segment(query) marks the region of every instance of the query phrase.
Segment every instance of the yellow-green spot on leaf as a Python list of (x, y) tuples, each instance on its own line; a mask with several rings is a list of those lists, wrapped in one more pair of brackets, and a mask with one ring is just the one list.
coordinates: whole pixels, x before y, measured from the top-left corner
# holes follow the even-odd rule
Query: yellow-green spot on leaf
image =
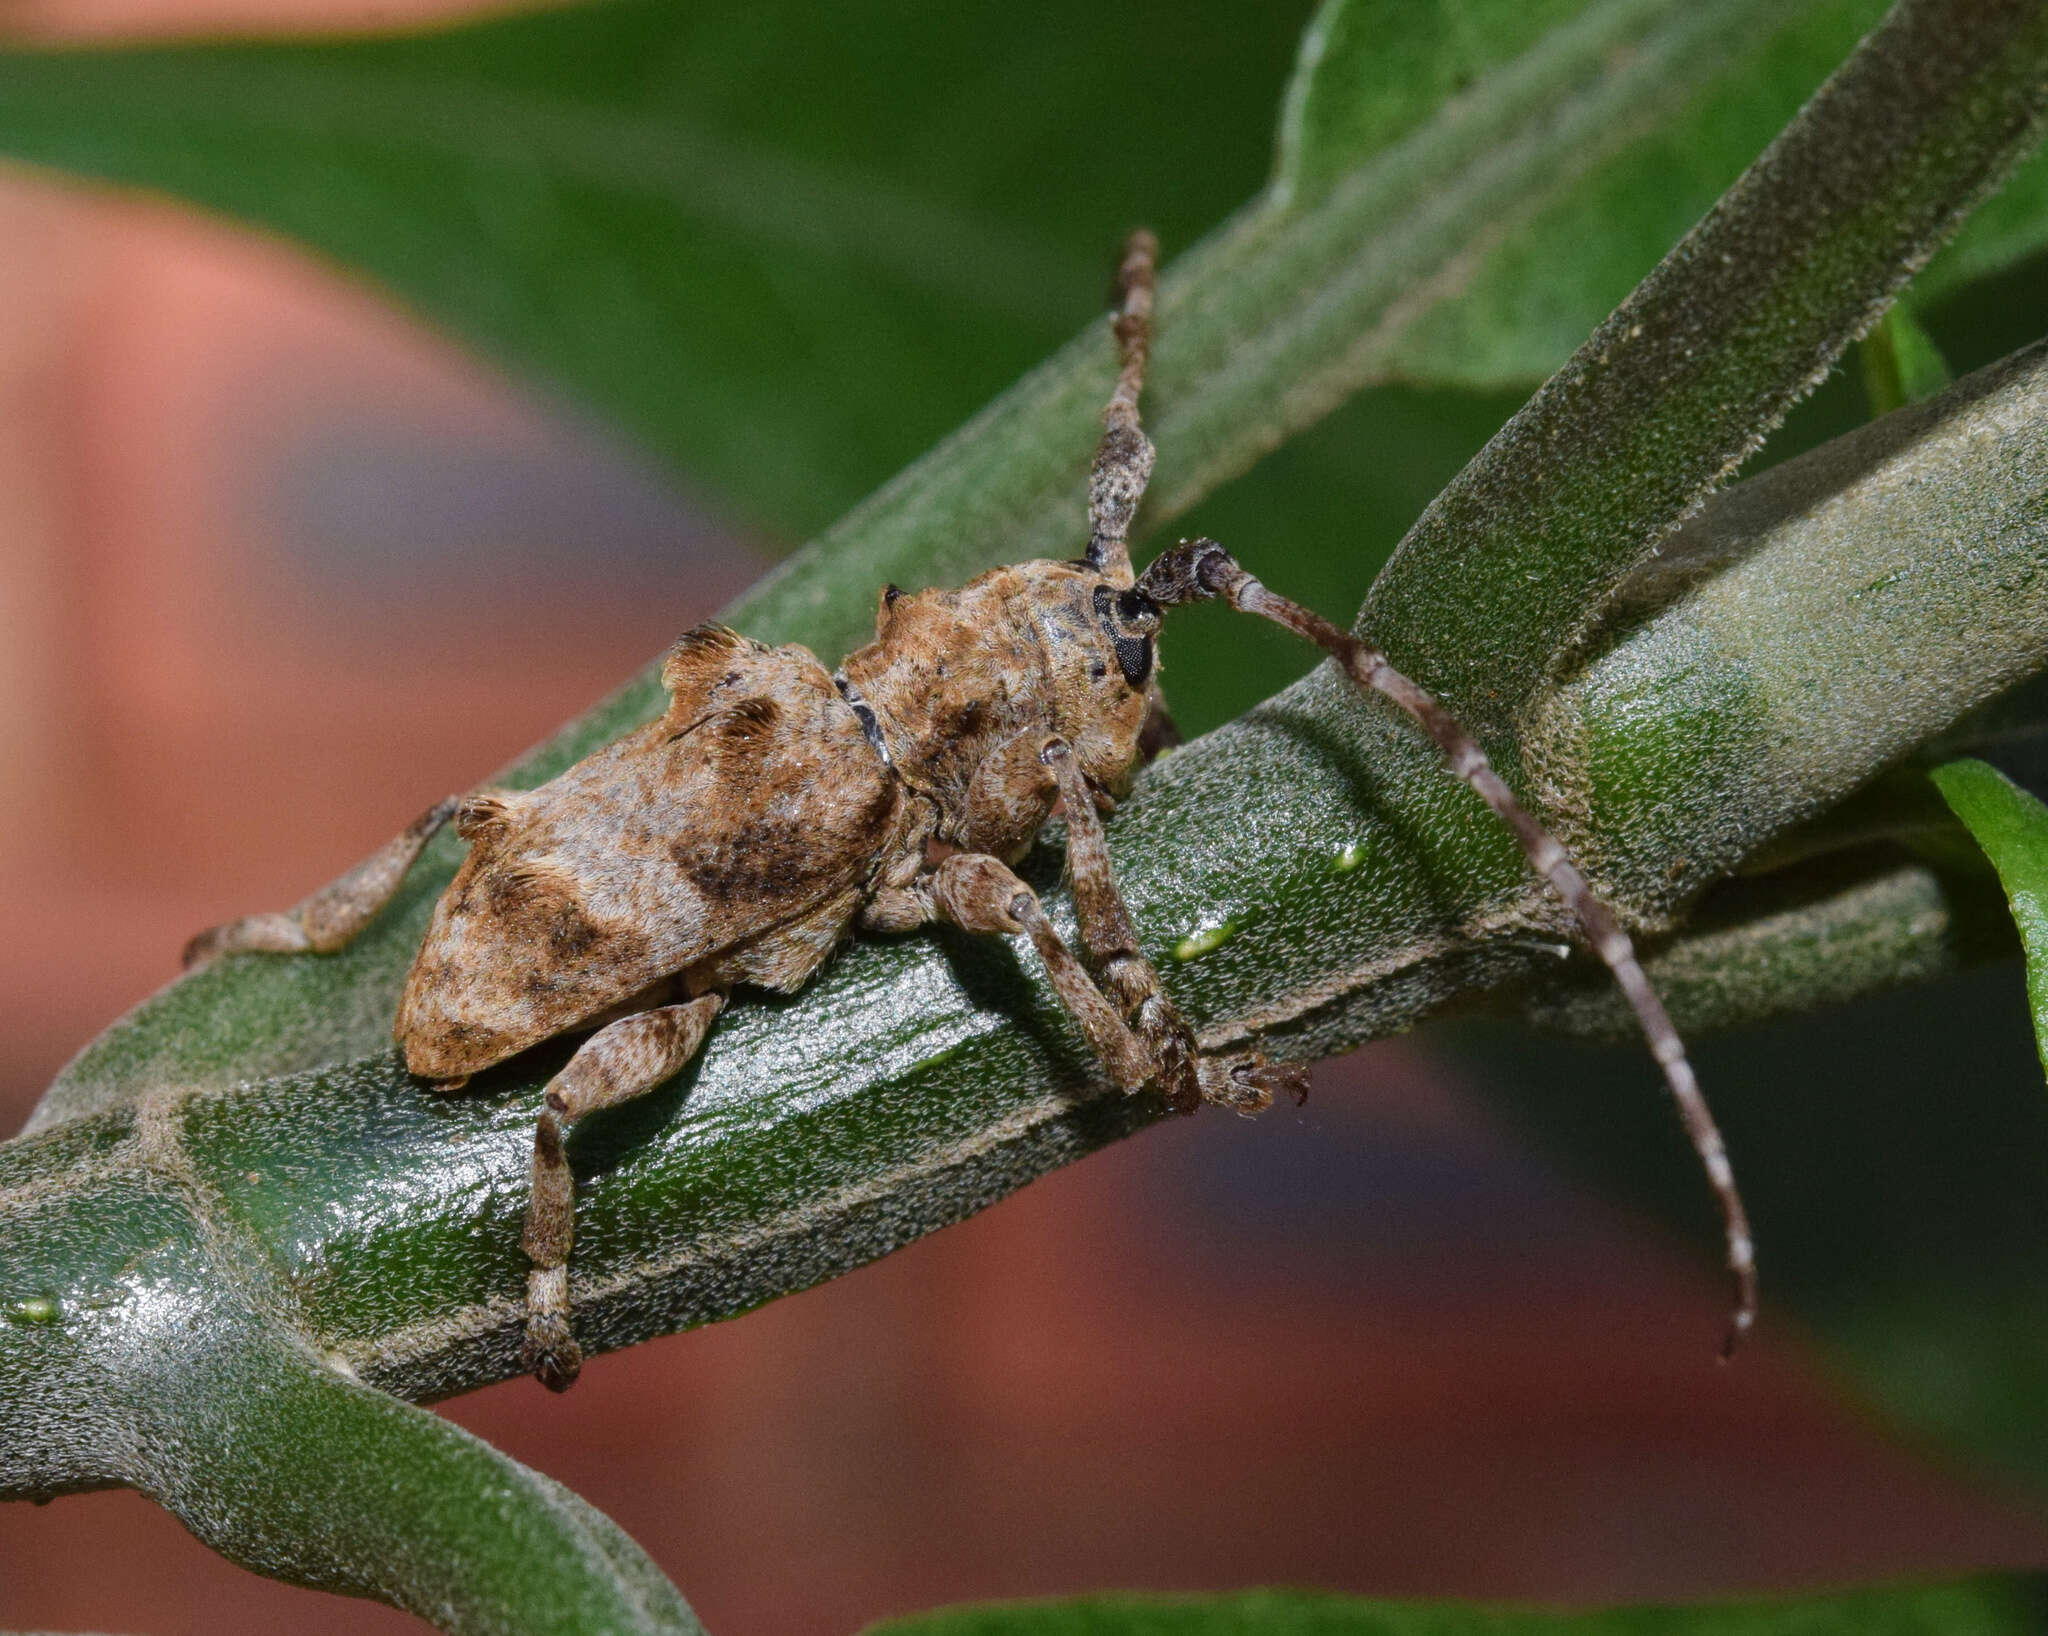
[(1880, 576), (1866, 584), (1852, 594), (1852, 598), (1861, 598), (1894, 589), (1909, 582), (1913, 577), (1913, 571), (1908, 568), (1901, 568)]
[(1335, 854), (1330, 863), (1330, 872), (1337, 874), (1346, 874), (1358, 868), (1366, 856), (1366, 849), (1362, 843), (1354, 843), (1345, 847)]
[(41, 1295), (13, 1301), (7, 1309), (9, 1318), (18, 1323), (42, 1325), (54, 1324), (62, 1318), (62, 1308), (57, 1299), (50, 1296)]
[(1236, 933), (1237, 928), (1228, 921), (1215, 926), (1199, 930), (1182, 939), (1173, 949), (1173, 956), (1177, 961), (1190, 962), (1208, 954), (1227, 943)]

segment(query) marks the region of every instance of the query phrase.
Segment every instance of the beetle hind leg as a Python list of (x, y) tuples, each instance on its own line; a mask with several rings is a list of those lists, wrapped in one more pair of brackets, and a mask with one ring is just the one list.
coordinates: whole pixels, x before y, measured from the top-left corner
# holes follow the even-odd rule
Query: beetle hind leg
[(253, 915), (209, 929), (192, 938), (183, 951), (182, 962), (189, 969), (231, 952), (329, 953), (349, 944), (391, 899), (424, 846), (463, 806), (463, 797), (451, 797), (430, 808), (383, 848), (290, 910)]
[(666, 1081), (694, 1056), (727, 997), (715, 991), (684, 1004), (661, 1007), (612, 1021), (589, 1037), (545, 1089), (545, 1106), (536, 1124), (530, 1199), (522, 1242), (533, 1267), (528, 1282), (522, 1362), (549, 1390), (565, 1391), (580, 1371), (583, 1356), (569, 1325), (567, 1265), (573, 1239), (574, 1180), (564, 1151), (567, 1128), (586, 1114), (635, 1099)]

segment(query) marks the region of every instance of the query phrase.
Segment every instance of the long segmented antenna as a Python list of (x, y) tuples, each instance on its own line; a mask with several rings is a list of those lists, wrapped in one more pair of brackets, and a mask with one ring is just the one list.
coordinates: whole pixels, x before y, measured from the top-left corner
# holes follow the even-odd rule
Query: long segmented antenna
[(1138, 405), (1148, 360), (1158, 245), (1155, 235), (1141, 228), (1128, 238), (1117, 276), (1120, 301), (1114, 327), (1120, 358), (1119, 378), (1103, 413), (1104, 433), (1098, 447), (1089, 481), (1089, 539), (1085, 562), (1118, 585), (1131, 584), (1132, 572), (1128, 547), (1129, 531), (1154, 465), (1154, 447), (1141, 429)]
[(1517, 801), (1478, 745), (1429, 692), (1393, 668), (1382, 652), (1309, 610), (1269, 590), (1210, 539), (1183, 542), (1154, 560), (1136, 587), (1163, 607), (1221, 596), (1234, 608), (1275, 622), (1330, 653), (1359, 687), (1386, 695), (1428, 732), (1449, 763), (1513, 832), (1532, 867), (1551, 885), (1575, 916), (1633, 1008), (1724, 1216), (1727, 1267), (1735, 1284), (1735, 1302), (1721, 1356), (1727, 1359), (1753, 1324), (1757, 1309), (1757, 1279), (1749, 1223), (1722, 1137), (1699, 1088), (1681, 1040), (1613, 911), (1592, 889), (1558, 841)]

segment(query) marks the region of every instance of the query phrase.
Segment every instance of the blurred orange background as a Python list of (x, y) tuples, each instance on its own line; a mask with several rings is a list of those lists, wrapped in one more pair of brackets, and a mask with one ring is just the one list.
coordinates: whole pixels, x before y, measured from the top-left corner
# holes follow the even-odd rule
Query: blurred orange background
[[(1729, 1370), (1710, 1362), (1723, 1294), (1710, 1269), (1636, 1220), (1574, 1192), (1464, 1098), (1454, 1068), (1395, 1041), (1323, 1069), (1309, 1107), (1247, 1124), (1214, 1116), (1154, 1131), (856, 1275), (733, 1323), (596, 1361), (566, 1400), (519, 1381), (448, 1404), (444, 1412), (583, 1493), (641, 1540), (720, 1636), (819, 1636), (948, 1600), (1126, 1586), (1188, 1588), (1285, 1582), (1375, 1593), (1586, 1599), (1681, 1597), (2048, 1560), (2048, 1524), (1860, 1420), (1782, 1318)], [(609, 688), (758, 573), (768, 554), (606, 432), (531, 394), (292, 248), (155, 203), (0, 170), (0, 1113), (11, 1131), (70, 1052), (171, 974), (184, 937), (231, 914), (292, 902), (388, 836), (436, 795), (473, 783)], [(220, 1562), (132, 1494), (10, 1507), (0, 1528), (0, 1626), (184, 1632), (418, 1629), (389, 1610), (276, 1586)], [(9, 0), (0, 19), (16, 38), (375, 25), (476, 8), (320, 0)]]

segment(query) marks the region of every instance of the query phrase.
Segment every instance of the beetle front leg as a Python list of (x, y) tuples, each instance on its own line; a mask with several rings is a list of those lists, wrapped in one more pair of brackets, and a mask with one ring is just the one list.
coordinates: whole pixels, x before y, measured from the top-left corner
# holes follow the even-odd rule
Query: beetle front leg
[[(1300, 1069), (1271, 1066), (1254, 1054), (1221, 1059), (1201, 1056), (1191, 1031), (1152, 978), (1151, 1004), (1119, 1004), (1106, 994), (1046, 917), (1035, 892), (1001, 860), (985, 854), (961, 853), (948, 857), (925, 877), (905, 887), (885, 887), (872, 897), (860, 916), (863, 931), (906, 932), (937, 918), (977, 933), (1029, 936), (1060, 999), (1113, 1080), (1122, 1089), (1133, 1092), (1156, 1078), (1171, 1107), (1187, 1113), (1205, 1099), (1252, 1113), (1269, 1104), (1275, 1088), (1299, 1089)], [(1137, 1028), (1126, 1020), (1126, 1011), (1139, 1010)]]
[(1299, 1103), (1307, 1098), (1307, 1074), (1301, 1065), (1269, 1063), (1260, 1053), (1208, 1058), (1199, 1053), (1193, 1029), (1165, 992), (1159, 973), (1141, 953), (1133, 921), (1116, 881), (1094, 795), (1068, 743), (1053, 738), (1040, 754), (1058, 784), (1068, 828), (1068, 867), (1084, 946), (1103, 982), (1135, 1025), (1158, 1065), (1162, 1089), (1174, 1111), (1186, 1114), (1205, 1101), (1250, 1114), (1269, 1106), (1275, 1092), (1284, 1090)]
[(405, 875), (425, 845), (463, 807), (464, 797), (451, 797), (431, 807), (383, 848), (290, 910), (249, 916), (202, 931), (184, 947), (182, 964), (189, 969), (225, 954), (239, 952), (292, 953), (336, 951), (351, 942), (395, 894)]
[(1025, 731), (995, 750), (980, 763), (969, 783), (961, 831), (965, 852), (989, 854), (1012, 862), (1027, 852), (1058, 799), (1057, 787), (1041, 753), (1047, 738), (1042, 732)]
[(534, 1267), (529, 1276), (522, 1362), (550, 1391), (565, 1391), (580, 1371), (582, 1356), (568, 1323), (567, 1263), (573, 1240), (573, 1179), (564, 1146), (567, 1127), (588, 1113), (638, 1098), (670, 1078), (696, 1054), (711, 1024), (726, 1003), (726, 995), (716, 991), (686, 1003), (635, 1014), (606, 1025), (586, 1040), (545, 1089), (545, 1107), (536, 1125), (531, 1190), (522, 1243)]
[(1000, 860), (984, 854), (962, 853), (945, 859), (930, 876), (929, 897), (937, 916), (974, 933), (1028, 935), (1065, 1007), (1080, 1026), (1091, 1047), (1120, 1088), (1134, 1091), (1154, 1076), (1154, 1059), (1139, 1037), (1134, 1034), (1045, 915), (1036, 893)]

